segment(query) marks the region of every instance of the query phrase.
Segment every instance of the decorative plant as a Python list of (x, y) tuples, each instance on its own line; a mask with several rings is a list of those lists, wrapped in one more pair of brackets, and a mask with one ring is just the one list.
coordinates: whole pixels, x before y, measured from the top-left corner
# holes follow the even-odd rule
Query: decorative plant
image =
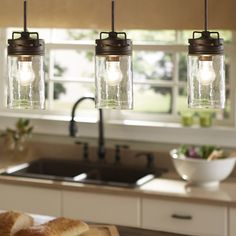
[(33, 126), (30, 126), (30, 121), (29, 119), (25, 119), (21, 118), (16, 122), (15, 127), (15, 129), (9, 128), (7, 128), (5, 132), (1, 135), (4, 137), (4, 141), (8, 149), (13, 150), (23, 151), (24, 149), (25, 143), (31, 136), (33, 130)]

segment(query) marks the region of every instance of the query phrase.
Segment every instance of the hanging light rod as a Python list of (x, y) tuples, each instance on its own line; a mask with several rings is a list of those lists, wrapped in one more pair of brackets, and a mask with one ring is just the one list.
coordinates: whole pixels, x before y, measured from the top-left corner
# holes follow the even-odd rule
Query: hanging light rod
[(208, 0), (205, 0), (204, 5), (204, 12), (205, 12), (204, 17), (204, 21), (205, 25), (204, 23), (205, 28), (204, 26), (206, 32), (207, 30), (208, 32)]
[(112, 10), (111, 8), (112, 15), (111, 13), (112, 20), (111, 18), (112, 26), (112, 32), (116, 31), (115, 30), (115, 0), (112, 0), (112, 6), (111, 4)]
[(23, 25), (24, 23), (24, 32), (27, 32), (27, 0), (24, 0), (24, 20)]

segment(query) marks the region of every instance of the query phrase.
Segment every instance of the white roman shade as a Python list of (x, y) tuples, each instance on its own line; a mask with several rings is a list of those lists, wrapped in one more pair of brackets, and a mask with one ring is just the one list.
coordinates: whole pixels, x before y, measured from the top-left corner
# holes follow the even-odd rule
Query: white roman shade
[[(199, 29), (203, 28), (203, 0), (116, 0), (117, 7), (116, 24), (118, 29), (126, 28), (147, 29)], [(36, 27), (48, 27), (71, 28), (85, 28), (110, 29), (110, 0), (28, 0), (29, 10), (29, 26)], [(236, 13), (235, 15), (236, 4), (236, 0), (209, 0), (209, 29), (236, 29)], [(18, 26), (22, 26), (22, 14), (23, 1), (19, 0), (0, 0), (0, 27)]]

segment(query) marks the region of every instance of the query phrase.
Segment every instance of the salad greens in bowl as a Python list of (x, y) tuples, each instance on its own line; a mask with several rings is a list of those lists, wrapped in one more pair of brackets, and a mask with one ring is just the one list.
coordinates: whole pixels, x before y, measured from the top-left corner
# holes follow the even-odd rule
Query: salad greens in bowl
[(181, 145), (178, 149), (174, 149), (170, 151), (170, 155), (172, 158), (173, 163), (177, 172), (181, 177), (183, 179), (187, 181), (192, 185), (205, 186), (215, 186), (219, 184), (219, 182), (227, 178), (230, 174), (235, 166), (235, 162), (236, 158), (228, 155), (224, 150), (218, 147), (212, 146), (191, 146)]
[(177, 149), (178, 153), (180, 156), (182, 155), (187, 158), (201, 159), (206, 160), (213, 160), (222, 159), (227, 157), (226, 153), (224, 153), (223, 149), (219, 148), (219, 147), (207, 145), (201, 146), (192, 146), (182, 145)]

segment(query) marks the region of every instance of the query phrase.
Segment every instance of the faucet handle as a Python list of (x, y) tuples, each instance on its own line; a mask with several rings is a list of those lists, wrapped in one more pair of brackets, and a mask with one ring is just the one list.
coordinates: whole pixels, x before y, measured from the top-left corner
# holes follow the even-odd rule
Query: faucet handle
[(83, 160), (85, 161), (89, 161), (89, 144), (87, 142), (83, 142), (77, 141), (74, 143), (78, 145), (83, 145)]
[(115, 144), (115, 164), (119, 163), (121, 158), (121, 147), (123, 149), (127, 149), (130, 147), (127, 145), (121, 145), (117, 144), (116, 146)]
[(149, 169), (154, 169), (154, 161), (155, 157), (153, 153), (149, 152), (143, 152), (136, 154), (135, 158), (136, 157), (138, 157), (142, 156), (146, 157), (147, 161), (147, 163), (146, 167)]

